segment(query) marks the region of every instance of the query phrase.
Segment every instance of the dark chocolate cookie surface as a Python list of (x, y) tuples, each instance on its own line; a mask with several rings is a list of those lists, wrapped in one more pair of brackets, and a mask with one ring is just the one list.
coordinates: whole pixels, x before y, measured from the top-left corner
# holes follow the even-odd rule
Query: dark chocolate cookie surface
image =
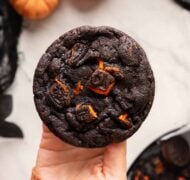
[(113, 28), (107, 27), (95, 27), (83, 26), (70, 31), (65, 34), (58, 39), (48, 48), (46, 52), (41, 58), (35, 72), (33, 89), (34, 93), (34, 98), (38, 113), (44, 122), (53, 133), (66, 142), (76, 146), (87, 147), (102, 147), (111, 143), (123, 141), (137, 131), (149, 112), (153, 101), (154, 93), (154, 77), (146, 56), (143, 50), (136, 41), (124, 33)]

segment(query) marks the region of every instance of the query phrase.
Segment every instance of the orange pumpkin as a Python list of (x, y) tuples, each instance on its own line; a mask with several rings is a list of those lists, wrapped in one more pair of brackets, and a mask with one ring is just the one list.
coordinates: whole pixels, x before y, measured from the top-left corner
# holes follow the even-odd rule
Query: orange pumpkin
[(10, 2), (18, 13), (27, 18), (30, 19), (36, 20), (37, 19), (42, 19), (48, 16), (57, 6), (59, 2), (59, 0), (10, 0)]

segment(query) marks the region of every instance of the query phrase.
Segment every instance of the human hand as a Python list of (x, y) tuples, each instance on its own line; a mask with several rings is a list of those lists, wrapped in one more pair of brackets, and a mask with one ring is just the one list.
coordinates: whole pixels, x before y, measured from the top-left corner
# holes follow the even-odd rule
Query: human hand
[(112, 144), (106, 147), (102, 148), (96, 148), (92, 149), (86, 148), (81, 148), (75, 147), (65, 143), (51, 133), (47, 127), (43, 126), (43, 131), (41, 143), (39, 149), (36, 165), (33, 170), (32, 180), (126, 180), (126, 142), (116, 144)]

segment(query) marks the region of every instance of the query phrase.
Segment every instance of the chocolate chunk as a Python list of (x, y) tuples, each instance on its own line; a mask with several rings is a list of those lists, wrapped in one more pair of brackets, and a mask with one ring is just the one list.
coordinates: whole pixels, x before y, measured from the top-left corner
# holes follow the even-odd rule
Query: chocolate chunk
[(97, 114), (96, 113), (91, 105), (82, 105), (80, 104), (76, 106), (76, 116), (78, 121), (84, 122), (88, 123), (91, 122), (97, 118)]
[(113, 76), (112, 76), (108, 73), (104, 71), (100, 70), (95, 70), (95, 71), (91, 76), (88, 82), (87, 83), (88, 88), (95, 93), (98, 94), (107, 96), (109, 94), (113, 87), (115, 83), (115, 80)]
[[(138, 43), (126, 34), (120, 31), (110, 27), (94, 27), (84, 26), (72, 30), (66, 33), (53, 43), (47, 50), (40, 60), (35, 72), (33, 89), (35, 102), (38, 113), (43, 121), (53, 133), (63, 140), (75, 146), (90, 147), (102, 147), (114, 142), (120, 142), (126, 139), (135, 133), (145, 119), (149, 112), (154, 98), (154, 79), (153, 74), (145, 53)], [(61, 114), (65, 117), (63, 122), (57, 114)], [(57, 121), (62, 121), (61, 127), (57, 127)], [(64, 131), (59, 129), (63, 127)]]
[(190, 148), (186, 140), (181, 136), (176, 136), (169, 139), (170, 140), (163, 141), (161, 146), (162, 154), (165, 160), (169, 163), (175, 166), (182, 167), (190, 163)]
[(66, 84), (65, 86), (65, 83), (57, 79), (56, 79), (52, 86), (49, 88), (48, 93), (48, 97), (47, 95), (49, 102), (50, 100), (51, 104), (60, 109), (61, 109), (69, 105), (71, 101), (72, 93), (70, 89)]

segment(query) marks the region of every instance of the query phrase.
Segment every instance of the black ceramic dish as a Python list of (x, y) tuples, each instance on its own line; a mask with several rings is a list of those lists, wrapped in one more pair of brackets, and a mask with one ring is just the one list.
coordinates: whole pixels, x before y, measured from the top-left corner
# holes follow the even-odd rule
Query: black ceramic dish
[[(152, 180), (150, 179), (159, 180), (189, 180), (190, 178), (190, 170), (189, 172), (190, 164), (190, 150), (189, 143), (183, 134), (181, 134), (177, 133), (182, 129), (178, 128), (165, 134), (157, 139), (146, 148), (137, 158), (129, 169), (127, 174), (128, 178), (128, 180)], [(184, 153), (181, 153), (181, 149), (182, 151)], [(164, 155), (167, 154), (167, 156)]]
[(177, 3), (186, 9), (190, 10), (190, 0), (175, 0), (176, 4)]

